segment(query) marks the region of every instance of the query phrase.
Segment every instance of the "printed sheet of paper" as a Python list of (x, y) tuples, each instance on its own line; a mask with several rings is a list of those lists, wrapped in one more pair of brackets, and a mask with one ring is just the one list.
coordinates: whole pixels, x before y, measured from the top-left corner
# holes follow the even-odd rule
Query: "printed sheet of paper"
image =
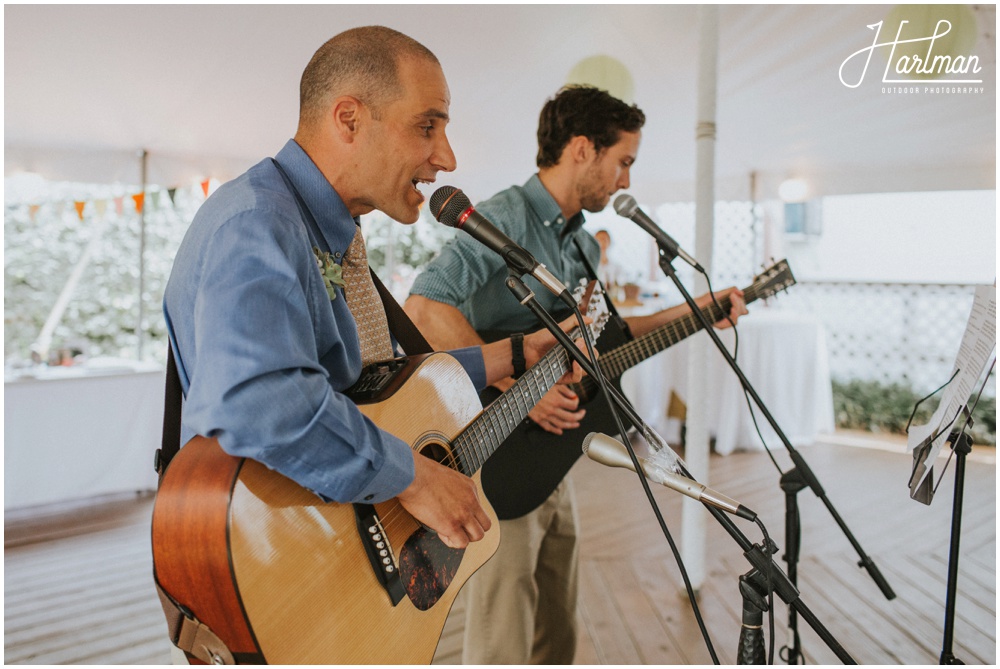
[(971, 313), (952, 372), (954, 377), (944, 390), (939, 405), (928, 423), (920, 426), (911, 425), (908, 433), (907, 450), (913, 452), (914, 468), (910, 481), (911, 497), (918, 499), (918, 489), (923, 488), (924, 503), (930, 502), (925, 481), (938, 454), (945, 443), (953, 426), (959, 428), (964, 422), (964, 418), (955, 419), (973, 394), (978, 391), (976, 384), (995, 356), (996, 342), (996, 286), (979, 286), (976, 290)]

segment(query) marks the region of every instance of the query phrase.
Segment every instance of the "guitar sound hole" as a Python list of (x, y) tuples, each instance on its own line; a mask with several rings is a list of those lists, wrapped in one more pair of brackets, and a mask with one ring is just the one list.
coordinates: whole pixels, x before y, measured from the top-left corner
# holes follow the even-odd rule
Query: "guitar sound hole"
[(421, 446), (419, 450), (420, 454), (448, 467), (457, 468), (453, 458), (452, 451), (450, 448), (438, 442), (432, 442), (425, 445)]

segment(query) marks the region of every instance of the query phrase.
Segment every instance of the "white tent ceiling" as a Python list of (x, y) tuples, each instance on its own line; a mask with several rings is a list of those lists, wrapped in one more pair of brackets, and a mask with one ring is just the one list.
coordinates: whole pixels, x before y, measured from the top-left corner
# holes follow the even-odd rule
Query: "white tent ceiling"
[[(377, 23), (396, 28), (422, 41), (440, 57), (453, 94), (449, 134), (460, 165), (456, 173), (438, 179), (461, 187), (475, 199), (524, 180), (534, 169), (534, 132), (540, 107), (566, 80), (567, 74), (582, 58), (604, 53), (624, 63), (634, 78), (634, 99), (649, 117), (631, 189), (641, 200), (693, 199), (699, 9), (691, 5), (532, 5), (84, 6), (5, 6), (5, 174), (32, 170), (57, 179), (138, 181), (137, 150), (150, 152), (150, 182), (170, 186), (210, 176), (226, 179), (280, 148), (296, 126), (298, 79), (305, 64), (322, 41), (348, 27)], [(995, 6), (974, 6), (977, 38), (972, 51), (982, 65), (982, 94), (888, 94), (881, 82), (886, 56), (876, 55), (861, 87), (847, 88), (837, 76), (843, 60), (871, 43), (873, 33), (866, 27), (885, 18), (893, 6), (720, 6), (716, 163), (720, 197), (748, 197), (751, 171), (758, 174), (758, 198), (772, 197), (779, 181), (795, 175), (808, 179), (815, 194), (854, 192), (996, 188)]]

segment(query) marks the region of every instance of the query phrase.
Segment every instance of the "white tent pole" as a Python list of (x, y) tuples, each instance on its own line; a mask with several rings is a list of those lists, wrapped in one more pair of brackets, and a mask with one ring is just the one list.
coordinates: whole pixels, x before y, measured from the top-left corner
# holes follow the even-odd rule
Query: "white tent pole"
[(48, 360), (53, 334), (78, 286), (84, 271), (89, 265), (96, 250), (101, 241), (105, 224), (104, 218), (102, 215), (92, 226), (90, 232), (91, 238), (72, 270), (44, 324), (38, 336), (31, 346), (31, 351), (37, 355), (39, 360), (44, 363)]
[(144, 302), (145, 280), (145, 267), (144, 256), (146, 244), (146, 234), (145, 213), (149, 204), (145, 201), (147, 174), (148, 152), (143, 148), (139, 154), (141, 162), (141, 187), (140, 191), (143, 195), (142, 207), (139, 212), (139, 227), (140, 236), (139, 245), (138, 308), (136, 332), (137, 336), (137, 360), (143, 360), (144, 337)]
[[(696, 140), (696, 162), (695, 255), (710, 276), (712, 271), (712, 259), (714, 216), (714, 189), (715, 125), (718, 42), (718, 7), (713, 4), (700, 7), (700, 29)], [(709, 431), (705, 415), (706, 404), (710, 401), (705, 383), (704, 362), (709, 351), (708, 338), (704, 336), (692, 337), (688, 365), (689, 385), (684, 458), (691, 473), (701, 482), (708, 484)], [(705, 556), (706, 514), (704, 508), (691, 500), (685, 500), (682, 511), (682, 556), (693, 586), (697, 590), (705, 582)], [(696, 273), (694, 294), (701, 294), (707, 290), (706, 278)]]

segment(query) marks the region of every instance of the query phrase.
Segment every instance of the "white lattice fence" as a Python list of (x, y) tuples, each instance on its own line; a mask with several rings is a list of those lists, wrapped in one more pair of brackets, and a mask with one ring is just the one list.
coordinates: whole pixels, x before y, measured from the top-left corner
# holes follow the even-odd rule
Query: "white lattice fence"
[[(909, 385), (918, 392), (929, 392), (948, 380), (965, 329), (973, 298), (975, 285), (907, 284), (837, 282), (800, 282), (774, 303), (776, 308), (809, 313), (820, 319), (826, 329), (832, 377), (840, 381), (859, 379)], [(995, 377), (987, 386), (986, 393), (995, 396)]]

